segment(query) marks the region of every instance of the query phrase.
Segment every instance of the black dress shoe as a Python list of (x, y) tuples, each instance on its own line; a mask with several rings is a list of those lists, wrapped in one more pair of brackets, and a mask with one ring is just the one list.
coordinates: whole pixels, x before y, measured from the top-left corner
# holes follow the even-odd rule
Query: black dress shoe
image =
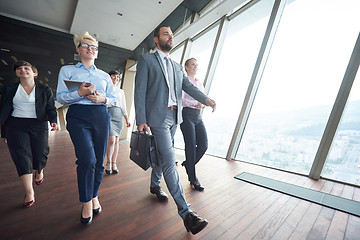
[(90, 225), (92, 221), (93, 216), (87, 217), (89, 218), (85, 218), (82, 216), (82, 212), (83, 208), (81, 211), (81, 215), (80, 222), (85, 225)]
[(102, 209), (101, 205), (99, 208), (95, 209), (93, 209), (93, 216), (96, 216), (100, 214), (102, 210)]
[(161, 186), (158, 186), (154, 187), (150, 187), (150, 191), (151, 193), (156, 195), (159, 201), (164, 201), (168, 200), (168, 198), (167, 194), (163, 191), (162, 190), (160, 187)]
[(204, 187), (200, 184), (198, 184), (190, 182), (190, 184), (195, 190), (199, 191), (203, 191), (204, 189)]
[(184, 223), (185, 227), (188, 232), (191, 231), (192, 234), (194, 235), (201, 231), (202, 230), (207, 226), (208, 222), (207, 220), (200, 217), (195, 213), (193, 212), (191, 212), (187, 214), (184, 220)]
[(185, 167), (186, 165), (186, 161), (183, 161), (181, 165), (181, 166)]

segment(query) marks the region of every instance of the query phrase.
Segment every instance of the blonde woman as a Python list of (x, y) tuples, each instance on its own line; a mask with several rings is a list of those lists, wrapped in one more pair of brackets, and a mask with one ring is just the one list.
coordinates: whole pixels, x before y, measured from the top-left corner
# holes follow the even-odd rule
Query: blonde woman
[[(106, 150), (109, 131), (110, 116), (107, 109), (106, 104), (116, 104), (116, 99), (112, 82), (108, 74), (95, 66), (95, 60), (98, 55), (98, 41), (87, 32), (74, 37), (75, 48), (82, 60), (75, 65), (68, 65), (61, 68), (59, 73), (56, 100), (62, 104), (70, 105), (66, 116), (67, 124), (67, 128), (74, 146), (77, 159), (77, 174), (79, 197), (82, 207), (80, 221), (83, 224), (87, 225), (91, 223), (94, 216), (100, 214), (102, 209), (98, 197), (98, 192), (103, 175), (104, 170), (103, 163)], [(79, 89), (71, 92), (66, 86), (64, 80), (68, 80), (81, 82)]]

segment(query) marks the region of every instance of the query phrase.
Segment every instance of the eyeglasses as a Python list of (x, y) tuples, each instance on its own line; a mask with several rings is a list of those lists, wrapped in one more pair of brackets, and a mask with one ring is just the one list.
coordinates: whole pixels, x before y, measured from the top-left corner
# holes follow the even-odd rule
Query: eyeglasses
[(94, 45), (88, 45), (90, 44), (80, 42), (79, 47), (81, 46), (81, 47), (85, 48), (89, 48), (94, 51), (97, 51), (98, 49), (98, 47)]

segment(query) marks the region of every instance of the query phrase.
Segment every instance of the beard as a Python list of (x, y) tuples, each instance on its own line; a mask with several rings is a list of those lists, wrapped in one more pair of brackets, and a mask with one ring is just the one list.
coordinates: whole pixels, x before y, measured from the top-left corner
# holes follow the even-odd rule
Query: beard
[(172, 44), (169, 43), (165, 41), (159, 41), (158, 46), (159, 44), (160, 50), (167, 51), (167, 52), (171, 50), (172, 48)]

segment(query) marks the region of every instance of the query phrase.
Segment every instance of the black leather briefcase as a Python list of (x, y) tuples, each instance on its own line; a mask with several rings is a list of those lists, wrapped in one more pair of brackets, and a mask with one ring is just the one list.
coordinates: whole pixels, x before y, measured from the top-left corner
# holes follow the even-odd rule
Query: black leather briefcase
[(154, 167), (157, 163), (157, 156), (158, 154), (156, 146), (156, 142), (154, 136), (149, 134), (137, 131), (133, 131), (131, 136), (130, 147), (131, 148), (130, 153), (130, 159), (134, 162), (144, 170), (146, 170), (150, 167)]

